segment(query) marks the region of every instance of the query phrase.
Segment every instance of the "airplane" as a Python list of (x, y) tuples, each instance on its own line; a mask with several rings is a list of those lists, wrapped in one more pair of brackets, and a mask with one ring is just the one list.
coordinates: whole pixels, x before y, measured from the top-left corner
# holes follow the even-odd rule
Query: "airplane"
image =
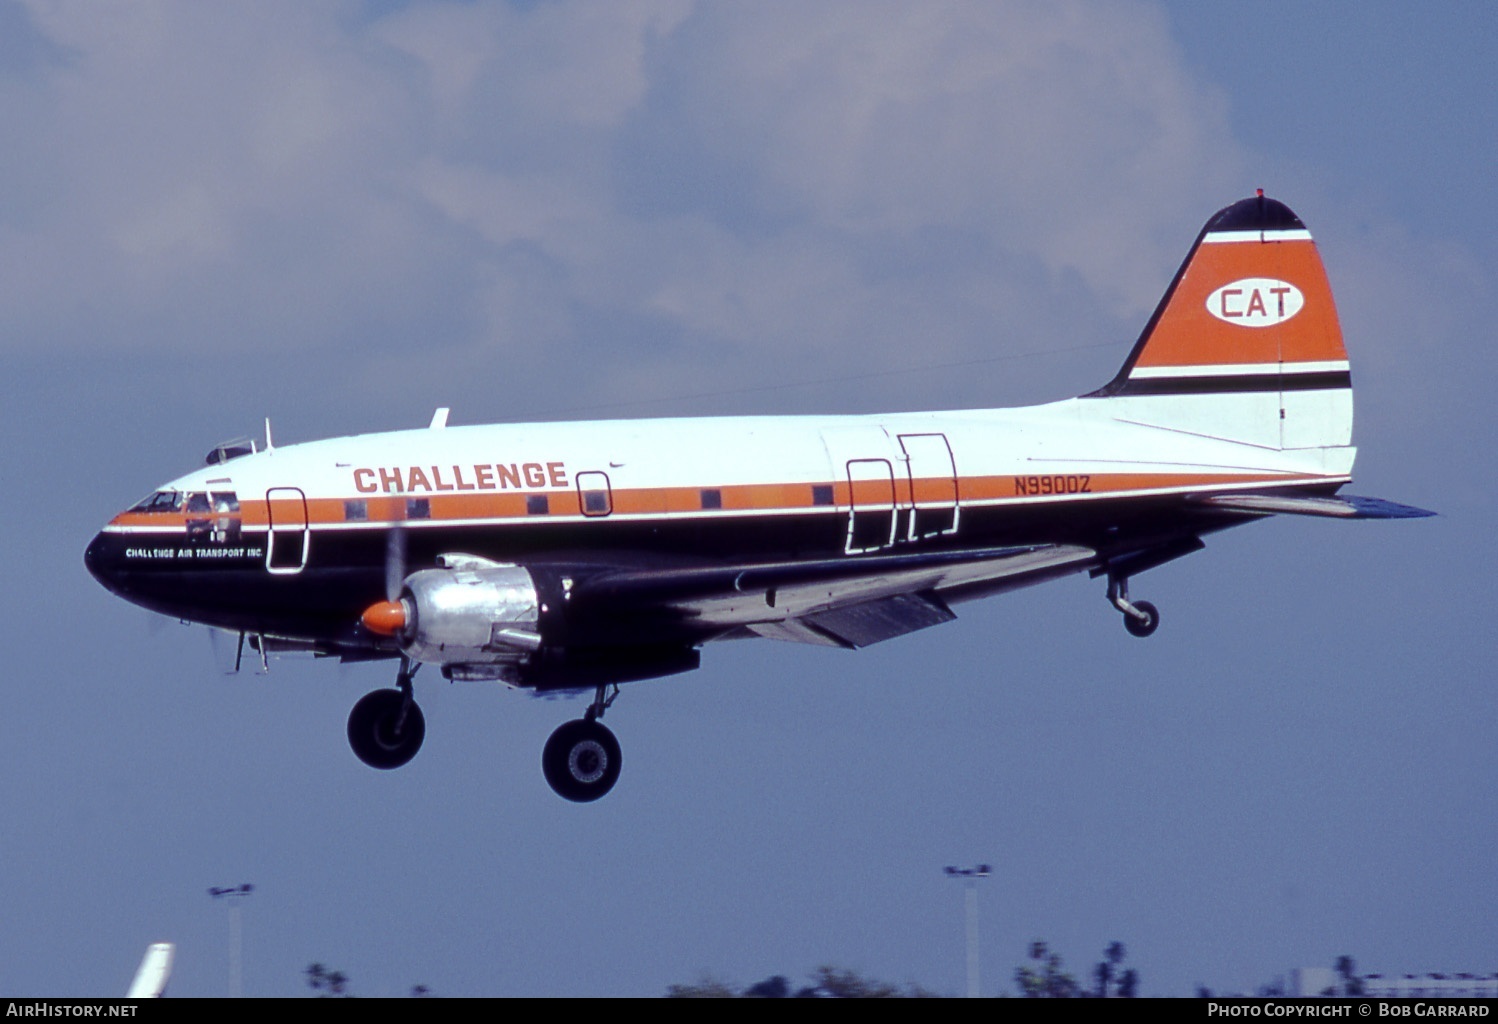
[(441, 408), (428, 427), (279, 446), (245, 441), (215, 447), (205, 467), (165, 484), (109, 521), (86, 548), (85, 566), (109, 591), (155, 612), (233, 632), (259, 654), (299, 651), (351, 661), (396, 659), (395, 687), (371, 692), (354, 704), (346, 729), (355, 756), (374, 769), (397, 769), (417, 754), (426, 731), (412, 682), (420, 666), (435, 666), (446, 679), (498, 681), (535, 691), (593, 692), (584, 717), (560, 725), (543, 747), (543, 776), (560, 797), (583, 803), (606, 795), (620, 776), (621, 746), (601, 721), (623, 683), (693, 670), (707, 642), (757, 637), (856, 649), (955, 619), (954, 605), (1083, 572), (1106, 581), (1106, 596), (1131, 634), (1149, 637), (1161, 622), (1158, 608), (1129, 594), (1132, 577), (1203, 548), (1205, 535), (1281, 513), (1365, 520), (1434, 515), (1386, 500), (1338, 494), (1353, 470), (1351, 373), (1329, 284), (1312, 236), (1291, 209), (1260, 191), (1217, 212), (1205, 225), (1117, 375), (1103, 387), (1071, 399), (1023, 408), (866, 415), (660, 419), (450, 427)]

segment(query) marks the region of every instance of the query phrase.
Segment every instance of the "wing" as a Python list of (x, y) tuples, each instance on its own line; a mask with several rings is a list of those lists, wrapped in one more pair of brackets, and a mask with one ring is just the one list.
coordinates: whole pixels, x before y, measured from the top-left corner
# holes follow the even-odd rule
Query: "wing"
[(680, 569), (612, 570), (579, 582), (569, 598), (576, 610), (594, 614), (622, 614), (669, 621), (708, 640), (750, 635), (850, 648), (862, 647), (955, 618), (946, 601), (977, 591), (987, 594), (1028, 585), (1081, 570), (1096, 561), (1097, 552), (1084, 546), (1048, 544), (1044, 545)]

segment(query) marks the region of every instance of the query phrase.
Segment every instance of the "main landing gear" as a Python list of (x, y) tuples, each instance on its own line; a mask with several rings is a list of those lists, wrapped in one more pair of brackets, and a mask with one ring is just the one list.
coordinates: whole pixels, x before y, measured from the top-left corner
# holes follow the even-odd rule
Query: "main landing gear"
[(1160, 616), (1157, 607), (1147, 601), (1130, 602), (1128, 592), (1128, 577), (1109, 575), (1107, 598), (1123, 615), (1124, 625), (1128, 632), (1137, 637), (1149, 637), (1159, 628)]
[(605, 696), (610, 687), (601, 684), (583, 718), (567, 722), (554, 731), (542, 751), (542, 769), (547, 782), (558, 795), (572, 802), (591, 802), (607, 794), (617, 782), (621, 767), (621, 749), (612, 732), (598, 721), (617, 696), (618, 685), (611, 686), (613, 693)]
[[(620, 745), (612, 732), (599, 721), (619, 693), (618, 685), (598, 685), (594, 699), (581, 719), (566, 722), (552, 733), (542, 752), (542, 769), (547, 782), (557, 794), (572, 802), (591, 802), (604, 796), (617, 784), (622, 764)], [(380, 770), (398, 769), (414, 758), (424, 741), (425, 719), (414, 699), (412, 680), (418, 667), (402, 656), (395, 689), (380, 689), (367, 694), (356, 703), (349, 716), (347, 730), (351, 750), (365, 764)]]
[(425, 731), (424, 717), (413, 697), (412, 680), (416, 671), (406, 657), (402, 656), (395, 689), (384, 689), (371, 692), (356, 703), (349, 716), (347, 728), (349, 742), (356, 756), (367, 765), (377, 769), (388, 770), (403, 766), (415, 756), (423, 743)]

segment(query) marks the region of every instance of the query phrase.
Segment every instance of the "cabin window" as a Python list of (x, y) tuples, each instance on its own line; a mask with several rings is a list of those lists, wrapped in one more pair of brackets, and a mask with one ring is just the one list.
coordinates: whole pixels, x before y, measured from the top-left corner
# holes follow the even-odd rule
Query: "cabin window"
[(546, 515), (549, 511), (549, 504), (547, 495), (543, 494), (533, 494), (527, 496), (526, 503), (527, 515)]
[(366, 499), (356, 499), (343, 501), (345, 521), (366, 521), (368, 517), (368, 504)]
[(610, 483), (607, 473), (599, 471), (584, 471), (576, 474), (575, 480), (578, 491), (580, 511), (586, 516), (595, 517), (608, 516), (612, 511), (612, 497)]
[(238, 543), (240, 534), (239, 506), (236, 495), (232, 492), (190, 492), (185, 495), (183, 502), (186, 524), (186, 533), (189, 541), (197, 543), (206, 542), (215, 544)]
[(816, 506), (830, 506), (834, 504), (834, 494), (832, 485), (813, 485), (812, 490), (812, 504)]
[(211, 537), (213, 526), (209, 496), (206, 492), (192, 492), (185, 495), (184, 508), (186, 515), (186, 534), (189, 542), (199, 542)]
[(711, 489), (703, 489), (700, 493), (700, 507), (705, 510), (708, 509), (722, 509), (722, 497), (721, 490), (716, 488)]
[(406, 519), (431, 519), (430, 499), (424, 498), (407, 498), (406, 503)]

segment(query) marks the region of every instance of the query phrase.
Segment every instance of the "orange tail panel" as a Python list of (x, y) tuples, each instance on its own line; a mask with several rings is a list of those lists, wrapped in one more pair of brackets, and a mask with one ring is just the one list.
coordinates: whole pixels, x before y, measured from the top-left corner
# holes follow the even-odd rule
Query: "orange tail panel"
[[(1185, 414), (1180, 426), (1275, 449), (1347, 446), (1351, 429), (1351, 385), (1349, 364), (1328, 278), (1308, 229), (1287, 206), (1260, 194), (1222, 209), (1208, 221), (1121, 370), (1111, 383), (1088, 397), (1146, 399), (1129, 403), (1129, 417), (1169, 427)], [(1240, 396), (1244, 399), (1204, 408), (1201, 396)], [(1189, 406), (1168, 399), (1193, 396)]]

